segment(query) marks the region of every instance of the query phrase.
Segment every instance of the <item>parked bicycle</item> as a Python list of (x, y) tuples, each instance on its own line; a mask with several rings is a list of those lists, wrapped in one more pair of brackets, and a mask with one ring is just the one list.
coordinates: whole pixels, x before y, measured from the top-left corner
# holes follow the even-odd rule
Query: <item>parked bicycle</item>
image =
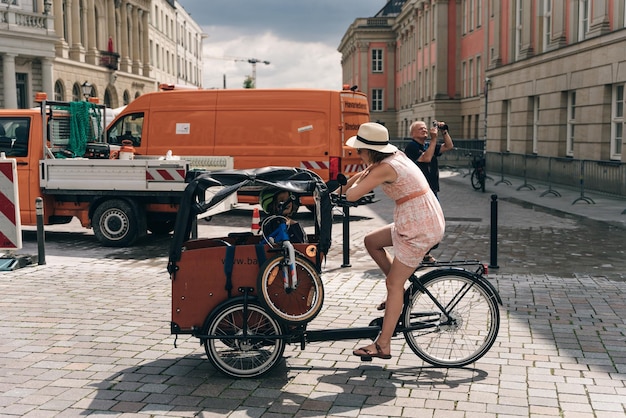
[(485, 184), (487, 176), (486, 171), (486, 161), (485, 157), (483, 153), (479, 154), (472, 154), (472, 166), (471, 181), (472, 187), (476, 190), (480, 190), (485, 193)]
[[(322, 261), (329, 249), (332, 220), (332, 206), (356, 206), (341, 195), (332, 196), (318, 176), (308, 170), (285, 168), (267, 168), (254, 170), (233, 170), (200, 174), (188, 185), (177, 218), (168, 266), (172, 282), (172, 334), (189, 334), (199, 339), (214, 367), (227, 375), (239, 378), (257, 377), (271, 370), (281, 359), (287, 344), (299, 344), (302, 350), (311, 342), (374, 338), (379, 334), (383, 318), (376, 318), (364, 327), (309, 330), (309, 325), (322, 308), (324, 293), (321, 271)], [(488, 352), (496, 340), (500, 324), (499, 306), (502, 302), (495, 287), (485, 278), (486, 268), (476, 260), (427, 263), (417, 268), (404, 295), (404, 306), (394, 335), (403, 336), (411, 350), (425, 362), (442, 367), (460, 367), (475, 362)], [(310, 235), (308, 243), (287, 243), (283, 233), (263, 232), (263, 237), (247, 233), (230, 234), (226, 237), (190, 239), (195, 218), (241, 188), (249, 186), (270, 186), (284, 189), (294, 193), (313, 193), (316, 198), (315, 233)], [(204, 197), (211, 187), (222, 187), (209, 200)]]

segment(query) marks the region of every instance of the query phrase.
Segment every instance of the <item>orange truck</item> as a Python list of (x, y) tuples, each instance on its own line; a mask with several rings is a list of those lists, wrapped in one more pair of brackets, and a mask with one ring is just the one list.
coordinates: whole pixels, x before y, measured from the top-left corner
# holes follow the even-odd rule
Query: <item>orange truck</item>
[[(43, 201), (44, 225), (66, 224), (76, 217), (84, 227), (92, 228), (97, 239), (105, 246), (129, 246), (148, 232), (165, 233), (172, 231), (180, 200), (186, 186), (185, 179), (192, 160), (166, 159), (162, 156), (135, 155), (132, 145), (126, 143), (121, 146), (107, 144), (103, 141), (104, 107), (82, 102), (64, 102), (46, 101), (45, 93), (36, 95), (40, 105), (40, 109), (0, 109), (0, 150), (5, 156), (16, 160), (20, 225), (37, 225), (36, 199), (40, 197)], [(232, 168), (232, 158), (212, 159), (217, 166), (209, 167), (205, 158), (201, 158), (205, 169)], [(237, 202), (234, 198), (215, 213), (228, 210)]]
[[(181, 89), (171, 85), (161, 85), (162, 91), (142, 95), (129, 104), (110, 124), (106, 134), (108, 143), (120, 145), (130, 139), (138, 154), (164, 155), (169, 151), (183, 160), (190, 156), (232, 157), (235, 170), (271, 166), (284, 166), (311, 169), (332, 186), (339, 172), (349, 174), (362, 170), (361, 162), (354, 149), (345, 146), (346, 139), (356, 134), (360, 124), (369, 121), (369, 108), (365, 93), (350, 90), (272, 89), (195, 90)], [(258, 203), (258, 191), (250, 190), (238, 193), (239, 203)], [(304, 205), (311, 206), (313, 201), (305, 196), (301, 198)]]
[[(363, 168), (354, 149), (344, 146), (346, 139), (355, 134), (360, 124), (369, 121), (368, 103), (365, 94), (347, 89), (339, 91), (300, 89), (189, 90), (166, 87), (171, 89), (140, 96), (122, 110), (112, 121), (92, 120), (88, 124), (93, 134), (99, 126), (108, 126), (102, 135), (77, 135), (70, 109), (72, 103), (49, 101), (41, 94), (40, 109), (0, 109), (0, 152), (17, 160), (21, 225), (36, 225), (35, 198), (42, 197), (44, 201), (44, 225), (64, 224), (77, 217), (84, 227), (92, 228), (97, 239), (105, 246), (128, 246), (147, 233), (167, 233), (172, 232), (188, 169), (244, 169), (271, 166), (301, 167), (314, 171), (333, 188), (338, 173), (355, 173)], [(237, 203), (258, 203), (258, 190), (247, 188), (208, 215), (231, 209)], [(87, 144), (86, 152), (77, 154), (68, 150), (77, 138)], [(314, 207), (313, 196), (301, 196), (302, 205)]]

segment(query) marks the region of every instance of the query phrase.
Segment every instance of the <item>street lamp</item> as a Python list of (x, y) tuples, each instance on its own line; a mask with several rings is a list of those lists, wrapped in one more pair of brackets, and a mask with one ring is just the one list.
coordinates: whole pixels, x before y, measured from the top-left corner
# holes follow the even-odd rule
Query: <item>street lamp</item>
[(88, 101), (88, 98), (92, 96), (93, 88), (92, 84), (87, 81), (86, 81), (81, 85), (82, 91), (85, 101)]

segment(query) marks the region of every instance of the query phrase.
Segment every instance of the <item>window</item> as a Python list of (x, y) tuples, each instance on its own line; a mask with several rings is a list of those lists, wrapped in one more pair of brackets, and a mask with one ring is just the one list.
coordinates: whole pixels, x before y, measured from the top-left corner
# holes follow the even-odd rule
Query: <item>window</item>
[(511, 151), (511, 128), (510, 130), (511, 122), (511, 108), (510, 101), (506, 100), (503, 103), (503, 107), (505, 118), (504, 134), (506, 141), (506, 151), (509, 152)]
[(468, 14), (467, 10), (468, 4), (468, 0), (463, 0), (463, 3), (461, 7), (462, 17), (461, 16), (462, 28), (462, 34), (468, 33), (467, 32), (467, 24)]
[(73, 86), (72, 91), (72, 100), (75, 101), (81, 101), (82, 99), (82, 91), (81, 86), (77, 83), (76, 82)]
[(467, 76), (466, 78), (467, 70), (467, 65), (464, 61), (462, 64), (461, 77), (461, 81), (462, 97), (467, 97)]
[(372, 89), (371, 98), (371, 110), (374, 111), (383, 111), (383, 89)]
[(552, 7), (552, 0), (543, 0), (543, 17), (542, 34), (543, 32), (542, 39), (542, 51), (547, 51), (550, 43), (552, 28), (552, 21), (551, 17)]
[(383, 50), (381, 49), (373, 49), (371, 54), (372, 58), (372, 72), (383, 72)]
[(624, 113), (625, 101), (624, 92), (626, 84), (622, 84), (614, 86), (612, 94), (612, 104), (611, 143), (610, 145), (611, 159), (621, 160), (622, 145), (624, 138)]
[(55, 81), (54, 92), (54, 100), (57, 101), (64, 101), (65, 99), (64, 89), (63, 84), (60, 80)]
[[(110, 91), (110, 87), (105, 90), (104, 97), (104, 105), (107, 107), (114, 107), (112, 101), (112, 96)], [(109, 122), (108, 120), (107, 123)]]
[(469, 95), (470, 97), (474, 96), (474, 64), (472, 59), (470, 59), (469, 62), (469, 69), (468, 67), (469, 72), (468, 76), (469, 88)]
[(476, 95), (480, 95), (480, 90), (481, 82), (482, 76), (481, 78), (482, 68), (481, 57), (477, 55), (476, 60), (476, 79), (475, 83), (476, 89)]
[(476, 5), (476, 27), (478, 28), (482, 26), (482, 15), (483, 11), (482, 4), (484, 0), (477, 0)]
[(533, 123), (532, 128), (532, 152), (536, 154), (538, 153), (538, 136), (539, 114), (539, 107), (540, 101), (539, 96), (535, 96), (530, 98), (531, 111), (533, 116), (532, 123)]
[(17, 101), (17, 105), (19, 109), (24, 109), (30, 107), (28, 89), (28, 73), (16, 73), (16, 87)]
[(30, 118), (22, 118), (2, 117), (0, 120), (0, 151), (5, 153), (9, 157), (22, 157), (28, 155), (28, 147), (30, 124)]
[(476, 114), (474, 118), (475, 119), (474, 132), (474, 138), (478, 139), (479, 135), (479, 120), (480, 122), (479, 114)]
[(518, 60), (520, 55), (522, 42), (522, 27), (523, 17), (522, 0), (515, 0), (514, 19), (514, 48), (515, 60)]
[(566, 155), (571, 157), (574, 153), (575, 133), (576, 111), (576, 92), (569, 92), (567, 100), (567, 127), (566, 150)]
[(578, 41), (584, 40), (589, 29), (590, 1), (588, 0), (579, 0), (579, 6), (578, 11), (579, 15), (578, 24)]
[(127, 115), (117, 121), (107, 132), (107, 142), (116, 145), (122, 145), (124, 140), (128, 140), (132, 141), (133, 146), (140, 146), (143, 126), (144, 116), (142, 112)]

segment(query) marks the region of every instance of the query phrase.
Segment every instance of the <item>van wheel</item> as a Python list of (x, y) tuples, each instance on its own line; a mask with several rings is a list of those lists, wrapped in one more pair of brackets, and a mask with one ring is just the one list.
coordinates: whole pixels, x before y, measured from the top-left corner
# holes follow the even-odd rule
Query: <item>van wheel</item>
[(112, 247), (124, 247), (132, 245), (139, 236), (139, 221), (131, 205), (127, 201), (114, 199), (106, 201), (101, 204), (95, 209), (92, 220), (92, 223), (95, 236), (102, 245)]

